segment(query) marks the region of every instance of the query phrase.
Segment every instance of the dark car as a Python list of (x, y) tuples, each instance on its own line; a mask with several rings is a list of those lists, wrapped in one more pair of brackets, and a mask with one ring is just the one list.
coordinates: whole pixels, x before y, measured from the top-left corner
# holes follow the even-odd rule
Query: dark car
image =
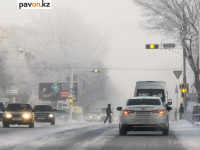
[(33, 128), (34, 126), (34, 114), (32, 112), (32, 107), (28, 104), (16, 103), (12, 103), (14, 104), (8, 104), (8, 105), (5, 110), (5, 112), (3, 116), (3, 126), (4, 128), (9, 127), (10, 124), (15, 125), (13, 124), (22, 125), (29, 125), (29, 128)]
[(59, 121), (63, 121), (67, 122), (68, 118), (67, 113), (65, 110), (57, 110), (55, 113), (56, 118), (57, 122), (59, 119)]
[(49, 122), (52, 124), (50, 125), (55, 125), (55, 116), (54, 111), (58, 111), (56, 109), (52, 109), (52, 107), (48, 105), (35, 105), (33, 109), (33, 111), (35, 115), (35, 121), (38, 122)]
[(4, 105), (1, 101), (0, 103), (0, 121), (4, 120), (3, 119), (3, 115), (5, 110)]

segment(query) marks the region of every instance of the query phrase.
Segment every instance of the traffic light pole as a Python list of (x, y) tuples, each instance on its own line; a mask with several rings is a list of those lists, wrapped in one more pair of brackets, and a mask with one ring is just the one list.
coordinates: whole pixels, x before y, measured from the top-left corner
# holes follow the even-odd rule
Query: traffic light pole
[[(70, 87), (68, 88), (73, 89), (73, 78), (74, 70), (76, 72), (80, 71), (81, 72), (91, 72), (91, 70), (89, 69), (71, 69), (70, 72)], [(72, 120), (72, 107), (73, 106), (69, 105), (69, 120)], [(100, 70), (98, 69), (93, 69), (92, 72), (96, 73), (100, 73)], [(70, 97), (72, 97), (72, 101), (73, 101), (73, 92), (71, 92), (70, 91), (69, 96)], [(69, 103), (69, 99), (68, 97), (68, 105)]]
[[(186, 33), (187, 29), (186, 22), (185, 12), (185, 8), (182, 9), (184, 9), (183, 16), (183, 35), (182, 39), (183, 49), (183, 83), (185, 87), (186, 85), (186, 81), (187, 83), (186, 78), (186, 49), (184, 44), (186, 39)], [(185, 100), (186, 94), (185, 92), (184, 94), (183, 101), (184, 111), (184, 115), (185, 117), (186, 104)], [(185, 7), (185, 0), (182, 2), (184, 2), (183, 7)]]
[[(71, 69), (70, 72), (70, 87), (68, 88), (72, 89), (73, 87), (73, 69)], [(72, 120), (72, 107), (73, 106), (69, 105), (69, 120)], [(72, 94), (70, 91), (69, 96), (72, 97), (73, 100), (73, 92)], [(69, 103), (69, 102), (68, 101), (68, 103)]]
[(178, 117), (177, 118), (178, 114), (178, 89), (177, 84), (175, 89), (176, 97), (176, 103), (175, 116), (175, 121), (179, 120), (177, 119)]
[[(185, 89), (186, 87), (186, 82), (187, 84), (186, 77), (186, 50), (187, 49), (183, 48), (183, 54), (184, 52), (183, 57), (183, 82)], [(185, 101), (186, 95), (186, 93), (184, 93), (183, 101), (184, 111), (184, 115), (185, 117), (186, 103), (186, 99)]]

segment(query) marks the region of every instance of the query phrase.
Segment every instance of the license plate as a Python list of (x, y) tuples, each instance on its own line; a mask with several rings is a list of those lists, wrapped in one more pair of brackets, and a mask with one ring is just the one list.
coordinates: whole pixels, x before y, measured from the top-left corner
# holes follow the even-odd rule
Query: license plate
[(21, 121), (23, 119), (19, 118), (14, 118), (11, 120), (16, 121)]
[(36, 119), (42, 120), (46, 119), (44, 117), (40, 117)]
[(151, 115), (151, 112), (136, 112), (136, 115)]

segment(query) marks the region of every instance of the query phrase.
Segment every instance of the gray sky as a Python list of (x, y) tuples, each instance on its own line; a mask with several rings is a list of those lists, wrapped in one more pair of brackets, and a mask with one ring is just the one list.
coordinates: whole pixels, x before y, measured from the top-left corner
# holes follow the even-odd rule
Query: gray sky
[[(135, 84), (138, 80), (157, 80), (166, 81), (169, 94), (169, 98), (175, 100), (175, 85), (182, 82), (182, 76), (178, 81), (172, 72), (178, 68), (182, 68), (182, 56), (171, 51), (167, 50), (145, 50), (145, 44), (154, 44), (164, 42), (174, 42), (170, 40), (163, 41), (164, 38), (157, 35), (151, 35), (146, 31), (140, 28), (139, 23), (142, 19), (140, 13), (141, 10), (130, 0), (52, 0), (52, 9), (60, 5), (68, 7), (79, 13), (83, 20), (91, 30), (96, 30), (105, 37), (109, 39), (107, 44), (109, 48), (107, 55), (103, 60), (108, 68), (121, 68), (144, 69), (144, 70), (130, 70), (126, 71), (116, 70), (109, 70), (109, 75), (115, 83), (118, 88), (120, 89), (122, 97), (119, 98), (123, 103), (125, 99), (133, 95)], [(30, 22), (30, 12), (37, 13), (37, 10), (17, 10), (17, 0), (13, 1), (9, 0), (0, 0), (0, 26), (18, 25), (25, 26)], [(192, 82), (191, 74), (188, 78), (188, 82)], [(182, 53), (181, 49), (174, 50), (179, 53)], [(164, 69), (162, 70), (145, 70), (146, 69)], [(50, 9), (45, 11), (51, 11)], [(166, 70), (171, 68), (172, 70)], [(179, 97), (180, 99), (180, 92)]]

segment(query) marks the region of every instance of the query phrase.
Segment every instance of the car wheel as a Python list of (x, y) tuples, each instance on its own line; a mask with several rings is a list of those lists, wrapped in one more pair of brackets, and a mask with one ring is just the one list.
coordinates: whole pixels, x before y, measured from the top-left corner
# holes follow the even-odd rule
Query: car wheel
[(29, 123), (29, 128), (34, 128), (34, 123), (33, 121), (30, 125)]
[(9, 128), (9, 124), (5, 123), (3, 123), (3, 128)]
[(168, 136), (169, 134), (169, 124), (167, 128), (164, 128), (163, 133), (163, 135)]
[(127, 135), (127, 130), (124, 128), (120, 128), (120, 125), (119, 127), (119, 134), (120, 136)]
[(52, 120), (51, 125), (55, 125), (55, 121), (53, 121)]

